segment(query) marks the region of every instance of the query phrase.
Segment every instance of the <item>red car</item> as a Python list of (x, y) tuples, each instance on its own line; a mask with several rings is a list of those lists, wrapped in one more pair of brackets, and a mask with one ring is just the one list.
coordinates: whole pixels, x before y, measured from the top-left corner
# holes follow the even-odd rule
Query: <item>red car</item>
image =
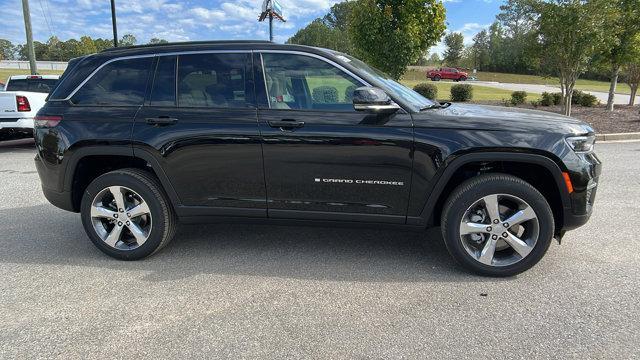
[(433, 81), (438, 81), (442, 79), (449, 79), (457, 81), (465, 81), (468, 77), (468, 73), (454, 68), (441, 68), (439, 69), (431, 70), (427, 72), (427, 77)]

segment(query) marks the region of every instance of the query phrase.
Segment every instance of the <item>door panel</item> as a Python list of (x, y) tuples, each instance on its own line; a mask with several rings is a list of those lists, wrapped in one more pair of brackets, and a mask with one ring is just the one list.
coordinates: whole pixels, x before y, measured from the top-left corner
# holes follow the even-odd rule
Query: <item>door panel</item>
[[(270, 216), (274, 214), (274, 210), (293, 210), (406, 216), (411, 178), (411, 159), (412, 133), (410, 116), (401, 114), (380, 119), (376, 116), (355, 113), (321, 113), (287, 110), (259, 110), (260, 130), (264, 140), (263, 150)], [(270, 127), (269, 122), (285, 118), (305, 122), (303, 127), (291, 130)], [(307, 217), (301, 213), (297, 217)]]
[[(237, 54), (200, 54), (179, 56), (177, 68), (177, 83), (169, 81), (172, 76), (159, 77), (157, 72), (150, 101), (141, 109), (136, 118), (133, 135), (134, 146), (152, 152), (165, 172), (183, 206), (217, 208), (247, 209), (247, 214), (254, 216), (266, 216), (266, 197), (263, 170), (261, 140), (258, 130), (254, 96), (250, 53)], [(177, 95), (167, 89), (177, 89)], [(230, 209), (229, 213), (241, 214), (234, 210)], [(162, 67), (162, 56), (157, 69)], [(168, 65), (166, 71), (171, 71)]]

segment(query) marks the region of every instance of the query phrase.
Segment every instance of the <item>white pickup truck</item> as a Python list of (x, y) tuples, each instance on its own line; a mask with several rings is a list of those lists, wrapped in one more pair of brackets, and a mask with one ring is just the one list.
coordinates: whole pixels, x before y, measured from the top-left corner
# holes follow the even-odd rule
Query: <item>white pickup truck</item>
[(0, 91), (0, 139), (4, 138), (10, 135), (17, 134), (31, 135), (33, 131), (35, 115), (46, 102), (46, 98), (57, 82), (60, 76), (58, 75), (18, 75), (9, 77), (3, 91)]

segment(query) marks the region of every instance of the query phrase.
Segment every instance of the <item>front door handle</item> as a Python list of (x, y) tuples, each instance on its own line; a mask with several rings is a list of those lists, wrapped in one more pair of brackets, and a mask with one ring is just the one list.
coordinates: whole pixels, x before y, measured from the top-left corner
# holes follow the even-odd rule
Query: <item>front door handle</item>
[(146, 118), (145, 120), (147, 124), (154, 125), (170, 125), (174, 124), (178, 122), (178, 119), (176, 118), (171, 117), (167, 116), (158, 116), (160, 117), (150, 118)]
[(287, 129), (291, 129), (300, 128), (304, 126), (306, 124), (302, 121), (299, 121), (291, 119), (283, 119), (281, 120), (276, 120), (268, 121), (269, 126), (274, 128)]

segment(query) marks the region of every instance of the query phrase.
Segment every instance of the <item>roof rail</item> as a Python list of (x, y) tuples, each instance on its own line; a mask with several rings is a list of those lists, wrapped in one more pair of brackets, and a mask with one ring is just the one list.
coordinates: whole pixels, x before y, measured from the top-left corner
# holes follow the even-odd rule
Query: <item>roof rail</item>
[(154, 44), (135, 45), (131, 46), (117, 47), (113, 47), (100, 51), (100, 53), (107, 52), (123, 50), (131, 49), (146, 48), (160, 47), (182, 45), (205, 45), (228, 44), (240, 44), (263, 43), (272, 43), (271, 41), (265, 40), (211, 40), (207, 41), (199, 41), (177, 42), (173, 42)]

